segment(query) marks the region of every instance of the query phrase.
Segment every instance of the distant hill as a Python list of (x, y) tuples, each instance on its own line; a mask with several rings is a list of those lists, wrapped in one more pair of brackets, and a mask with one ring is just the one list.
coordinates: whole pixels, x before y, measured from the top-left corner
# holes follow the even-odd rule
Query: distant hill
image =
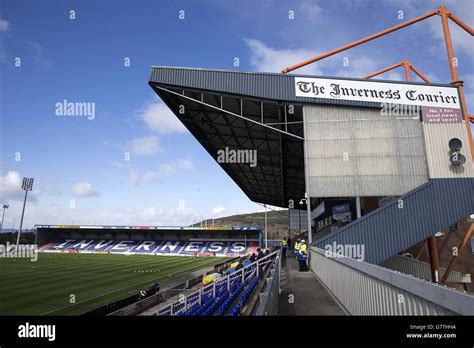
[[(15, 244), (17, 239), (17, 232), (5, 232), (0, 234), (0, 244), (5, 244), (8, 242), (11, 244)], [(35, 234), (31, 232), (26, 232), (21, 234), (20, 239), (20, 244), (33, 244), (35, 239)]]
[[(288, 236), (288, 210), (282, 210), (278, 211), (270, 210), (267, 213), (268, 239), (282, 239)], [(265, 212), (258, 213), (242, 214), (214, 219), (214, 226), (223, 226), (227, 227), (234, 226), (260, 226), (264, 231), (265, 221)], [(207, 219), (207, 226), (212, 226), (212, 219)], [(201, 226), (201, 221), (192, 225), (193, 226)], [(206, 226), (206, 221), (202, 221), (202, 226)]]

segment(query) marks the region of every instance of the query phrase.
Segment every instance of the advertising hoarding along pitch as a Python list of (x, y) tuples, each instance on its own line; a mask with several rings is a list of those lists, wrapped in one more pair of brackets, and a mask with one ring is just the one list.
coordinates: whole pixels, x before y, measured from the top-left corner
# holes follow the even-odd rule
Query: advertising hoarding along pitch
[(347, 80), (299, 77), (295, 77), (295, 95), (298, 97), (303, 97), (353, 101), (366, 102), (389, 103), (407, 105), (412, 105), (458, 109), (460, 108), (460, 101), (457, 87), (410, 84)]

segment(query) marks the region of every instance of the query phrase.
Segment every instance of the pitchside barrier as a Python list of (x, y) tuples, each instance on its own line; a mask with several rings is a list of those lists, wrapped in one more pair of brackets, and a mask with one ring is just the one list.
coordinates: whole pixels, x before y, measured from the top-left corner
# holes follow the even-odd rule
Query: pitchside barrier
[(317, 248), (311, 246), (311, 269), (340, 305), (351, 315), (474, 315), (474, 296), (444, 286), (368, 263)]
[[(262, 298), (253, 302), (253, 307), (257, 308), (260, 315), (271, 314), (277, 306), (278, 297), (275, 299), (274, 295), (268, 296), (270, 292), (277, 288), (276, 293), (278, 296), (280, 265), (281, 267), (281, 259), (279, 256), (280, 251), (278, 250), (234, 272), (216, 280), (210, 284), (195, 291), (186, 296), (182, 296), (176, 301), (158, 309), (155, 315), (162, 316), (169, 316), (178, 315), (186, 311), (197, 304), (201, 305), (204, 296), (211, 294), (214, 299), (218, 289), (225, 286), (229, 291), (232, 283), (241, 277), (242, 283), (256, 276), (265, 275), (264, 282), (257, 286), (255, 293), (264, 290)], [(248, 315), (248, 308), (243, 309)], [(268, 266), (274, 266), (269, 268)], [(261, 286), (263, 283), (264, 287)]]
[[(134, 315), (162, 302), (178, 293), (195, 285), (201, 282), (203, 278), (203, 275), (199, 275), (168, 289), (164, 289), (158, 293), (154, 293), (153, 291), (147, 290), (144, 296), (137, 294), (125, 297), (82, 314), (88, 316), (124, 315)], [(214, 265), (214, 270), (218, 270), (220, 268), (238, 260), (241, 257), (236, 257), (231, 259)]]

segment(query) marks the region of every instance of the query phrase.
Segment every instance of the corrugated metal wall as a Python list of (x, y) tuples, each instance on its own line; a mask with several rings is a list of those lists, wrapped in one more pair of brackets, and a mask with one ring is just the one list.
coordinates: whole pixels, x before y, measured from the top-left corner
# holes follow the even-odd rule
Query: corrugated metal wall
[(474, 212), (474, 179), (468, 178), (461, 179), (434, 179), (396, 200), (385, 205), (355, 221), (314, 242), (319, 248), (324, 249), (334, 243), (344, 245), (363, 245), (365, 249), (365, 261), (377, 264), (434, 234), (444, 228), (468, 216)]
[[(430, 178), (445, 178), (474, 177), (474, 165), (472, 160), (466, 126), (464, 122), (452, 124), (423, 124), (423, 130), (426, 146), (426, 152)], [(461, 152), (467, 159), (466, 164), (461, 167), (453, 168), (450, 163), (450, 156), (449, 141), (453, 138), (457, 138), (462, 141), (463, 145)]]
[(474, 296), (439, 285), (363, 262), (342, 258), (326, 257), (321, 251), (311, 248), (311, 268), (325, 286), (348, 312), (353, 315), (474, 315)]
[(417, 118), (407, 117), (383, 116), (379, 110), (355, 107), (325, 106), (304, 105), (303, 111), (308, 152), (310, 187), (310, 195), (314, 197), (392, 196), (402, 195), (427, 182), (428, 179), (421, 124)]

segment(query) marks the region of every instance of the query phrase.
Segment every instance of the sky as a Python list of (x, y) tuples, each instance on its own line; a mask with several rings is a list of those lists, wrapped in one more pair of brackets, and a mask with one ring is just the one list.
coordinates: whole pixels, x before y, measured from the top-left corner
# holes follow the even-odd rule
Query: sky
[[(175, 66), (224, 69), (229, 70), (278, 72), (285, 67), (423, 14), (438, 7), (440, 3), (432, 1), (329, 0), (325, 1), (242, 0), (98, 1), (48, 1), (0, 0), (0, 203), (10, 205), (5, 215), (4, 228), (19, 227), (24, 192), (21, 188), (21, 177), (35, 177), (33, 191), (29, 193), (23, 227), (30, 228), (35, 224), (90, 224), (175, 226), (234, 214), (262, 211), (262, 207), (250, 201), (245, 195), (164, 105), (147, 84), (151, 66)], [(366, 44), (341, 53), (295, 72), (315, 75), (359, 77), (407, 59), (434, 82), (450, 83), (450, 76), (440, 17), (436, 16)], [(471, 114), (474, 107), (474, 46), (468, 34), (450, 22), (450, 26), (460, 78), (465, 81), (466, 100)], [(449, 1), (443, 3), (467, 24), (474, 27), (474, 1)], [(62, 116), (57, 106), (65, 101), (89, 103), (91, 113), (83, 116)], [(380, 76), (386, 79), (401, 80), (404, 76), (401, 68)]]

